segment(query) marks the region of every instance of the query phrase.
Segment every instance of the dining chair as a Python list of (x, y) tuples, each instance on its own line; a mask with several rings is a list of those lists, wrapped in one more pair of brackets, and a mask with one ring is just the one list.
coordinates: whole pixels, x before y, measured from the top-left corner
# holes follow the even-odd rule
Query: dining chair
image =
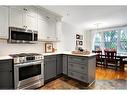
[(123, 71), (127, 66), (127, 58), (125, 58), (124, 60), (123, 58), (123, 65), (124, 63)]
[(96, 57), (96, 66), (100, 65), (101, 67), (103, 65), (102, 56), (102, 51), (100, 50), (93, 50), (92, 52), (97, 54)]
[(105, 63), (106, 67), (111, 66), (115, 67), (115, 70), (117, 70), (117, 64), (118, 66), (116, 56), (117, 52), (115, 51), (104, 50), (105, 56)]

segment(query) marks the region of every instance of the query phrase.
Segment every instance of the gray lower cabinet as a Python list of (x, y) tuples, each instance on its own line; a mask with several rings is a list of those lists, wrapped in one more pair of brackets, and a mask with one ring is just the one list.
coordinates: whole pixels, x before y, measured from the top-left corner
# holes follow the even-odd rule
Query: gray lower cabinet
[(58, 75), (62, 74), (63, 68), (63, 63), (62, 62), (63, 58), (62, 54), (58, 54), (57, 57), (57, 75)]
[(63, 61), (62, 59), (63, 63), (63, 74), (67, 75), (68, 69), (68, 64), (67, 66), (68, 62), (68, 55), (63, 55)]
[(13, 89), (14, 87), (14, 83), (13, 80), (14, 82), (13, 75), (13, 61), (10, 59), (6, 59), (8, 60), (0, 60), (0, 89)]
[(51, 55), (47, 56), (44, 56), (44, 79), (45, 81), (52, 78), (56, 77), (57, 72), (56, 67), (57, 66), (56, 55)]
[(87, 57), (74, 55), (73, 57), (73, 55), (59, 54), (57, 55), (53, 55), (45, 56), (44, 59), (44, 80), (46, 80), (56, 77), (58, 75), (63, 73), (64, 74), (70, 77), (81, 81), (89, 84), (93, 82), (95, 80), (95, 76), (96, 62), (96, 56)]
[(68, 56), (68, 76), (81, 81), (85, 82), (89, 84), (93, 82), (95, 79), (95, 71), (96, 65), (95, 67), (96, 63), (96, 57), (95, 56), (91, 57), (86, 57), (72, 56)]

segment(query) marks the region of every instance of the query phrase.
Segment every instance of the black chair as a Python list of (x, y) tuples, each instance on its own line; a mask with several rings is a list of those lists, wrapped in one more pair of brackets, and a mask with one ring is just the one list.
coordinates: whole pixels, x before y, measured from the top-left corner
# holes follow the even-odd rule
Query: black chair
[(112, 51), (104, 50), (105, 56), (105, 63), (106, 67), (110, 66), (115, 67), (115, 70), (117, 70), (118, 62), (117, 64), (116, 53), (117, 55), (116, 51)]
[(103, 66), (102, 55), (102, 51), (100, 50), (95, 51), (93, 50), (92, 52), (97, 54), (96, 57), (96, 66)]
[(124, 66), (123, 70), (126, 68), (127, 64), (127, 58), (122, 60), (124, 61), (123, 62)]

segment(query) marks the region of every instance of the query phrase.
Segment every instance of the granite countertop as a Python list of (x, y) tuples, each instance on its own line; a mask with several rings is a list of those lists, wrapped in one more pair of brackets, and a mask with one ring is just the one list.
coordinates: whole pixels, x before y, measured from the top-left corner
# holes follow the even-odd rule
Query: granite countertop
[(91, 57), (96, 55), (96, 53), (92, 53), (84, 55), (82, 54), (74, 54), (70, 52), (56, 52), (52, 53), (43, 53), (44, 56), (53, 55), (60, 54), (64, 54), (71, 55), (78, 56)]
[(0, 56), (0, 60), (12, 59), (12, 57), (8, 56)]

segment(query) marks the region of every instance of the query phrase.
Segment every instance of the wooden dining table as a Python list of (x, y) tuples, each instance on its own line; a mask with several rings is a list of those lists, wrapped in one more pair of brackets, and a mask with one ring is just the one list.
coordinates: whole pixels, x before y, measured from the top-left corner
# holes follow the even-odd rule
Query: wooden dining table
[[(116, 56), (117, 60), (118, 58), (120, 62), (120, 70), (124, 71), (124, 64), (123, 59), (127, 58), (127, 54), (119, 53), (117, 53)], [(102, 54), (102, 58), (105, 58), (105, 54)]]

